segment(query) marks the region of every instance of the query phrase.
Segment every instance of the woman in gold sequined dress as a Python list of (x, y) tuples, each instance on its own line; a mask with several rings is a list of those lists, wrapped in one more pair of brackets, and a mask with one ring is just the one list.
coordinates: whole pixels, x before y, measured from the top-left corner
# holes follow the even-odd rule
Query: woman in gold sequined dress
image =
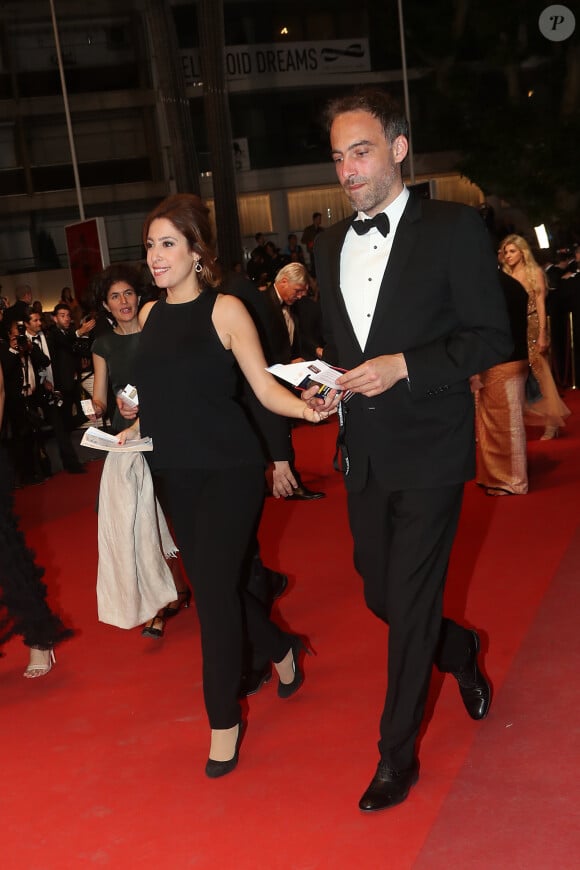
[(544, 430), (541, 440), (549, 440), (557, 436), (561, 427), (565, 425), (565, 419), (570, 415), (570, 411), (560, 397), (546, 355), (549, 345), (549, 340), (545, 302), (547, 292), (545, 274), (534, 258), (527, 241), (519, 235), (511, 234), (503, 240), (500, 250), (500, 261), (503, 270), (521, 283), (528, 295), (528, 348), (529, 362), (533, 372), (539, 382), (542, 398), (526, 407), (525, 422), (529, 425), (543, 425)]

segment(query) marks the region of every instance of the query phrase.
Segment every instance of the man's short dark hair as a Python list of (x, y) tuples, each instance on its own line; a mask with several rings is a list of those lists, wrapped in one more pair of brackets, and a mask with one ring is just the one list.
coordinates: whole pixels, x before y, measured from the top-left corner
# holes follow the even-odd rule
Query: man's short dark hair
[(322, 217), (322, 216), (321, 212), (315, 212), (312, 214), (312, 218), (313, 220), (318, 217)]
[(71, 306), (66, 303), (60, 302), (54, 307), (53, 314), (54, 315), (56, 315), (59, 311), (64, 310), (71, 312), (71, 308), (69, 307)]
[(347, 112), (360, 111), (368, 112), (379, 120), (383, 128), (387, 140), (391, 142), (401, 134), (409, 139), (409, 128), (407, 120), (397, 101), (389, 94), (381, 89), (369, 87), (356, 88), (350, 93), (340, 97), (332, 99), (327, 105), (324, 112), (324, 119), (328, 133), (337, 116)]

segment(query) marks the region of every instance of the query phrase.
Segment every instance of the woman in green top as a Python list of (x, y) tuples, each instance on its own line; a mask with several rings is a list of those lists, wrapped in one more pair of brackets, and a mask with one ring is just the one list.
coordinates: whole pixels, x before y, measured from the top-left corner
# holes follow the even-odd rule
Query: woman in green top
[[(104, 418), (111, 403), (111, 390), (115, 397), (128, 383), (136, 387), (134, 369), (141, 328), (138, 318), (139, 303), (145, 289), (140, 270), (131, 264), (117, 263), (106, 268), (96, 279), (95, 292), (97, 305), (105, 309), (115, 325), (98, 336), (93, 344), (94, 387), (92, 399), (96, 418)], [(163, 636), (165, 620), (177, 614), (182, 607), (189, 607), (191, 591), (184, 581), (177, 560), (172, 559), (168, 561), (178, 593), (178, 598), (163, 609), (144, 626), (142, 635), (159, 639)], [(128, 426), (117, 407), (110, 409), (112, 433), (117, 433)]]

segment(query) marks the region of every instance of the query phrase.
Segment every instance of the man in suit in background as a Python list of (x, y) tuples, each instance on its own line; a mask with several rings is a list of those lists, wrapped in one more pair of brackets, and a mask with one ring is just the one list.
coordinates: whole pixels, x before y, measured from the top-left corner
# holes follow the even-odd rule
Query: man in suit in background
[[(310, 283), (309, 274), (304, 264), (295, 262), (284, 265), (277, 273), (272, 283), (263, 291), (252, 288), (242, 297), (257, 328), (268, 365), (277, 363), (288, 364), (303, 357), (298, 325), (291, 308), (294, 303), (307, 295)], [(295, 456), (291, 438), (292, 427), (290, 421), (284, 418), (279, 418), (278, 428), (283, 426), (286, 432), (287, 454), (293, 479), (291, 494), (280, 493), (290, 500), (315, 500), (325, 497), (325, 493), (311, 490), (304, 485), (294, 463)], [(270, 455), (273, 460), (287, 457)], [(257, 413), (263, 418), (264, 414), (258, 409)]]
[[(61, 394), (62, 401), (59, 410), (65, 431), (70, 433), (75, 427), (75, 420), (72, 409), (80, 407), (80, 385), (79, 381), (80, 357), (86, 352), (79, 340), (87, 336), (95, 326), (94, 319), (83, 322), (76, 331), (71, 324), (71, 310), (67, 303), (58, 303), (53, 310), (54, 324), (47, 333), (47, 341), (54, 379), (53, 384), (55, 390)], [(85, 473), (84, 465), (71, 457), (71, 462), (65, 464), (65, 470), (74, 474)]]
[(33, 347), (38, 347), (45, 356), (46, 363), (40, 374), (40, 402), (45, 420), (51, 426), (63, 468), (72, 473), (77, 473), (80, 463), (72, 441), (71, 435), (61, 415), (62, 396), (54, 389), (54, 378), (47, 339), (42, 330), (42, 322), (40, 314), (31, 310), (23, 317), (26, 328), (26, 335)]
[(45, 368), (49, 361), (40, 348), (32, 344), (17, 321), (13, 321), (9, 328), (8, 342), (0, 342), (0, 363), (4, 375), (6, 402), (6, 418), (10, 425), (10, 449), (19, 484), (23, 485), (43, 482), (49, 474), (49, 463), (43, 447), (42, 419), (38, 413), (41, 393), (41, 370)]
[[(468, 378), (508, 358), (512, 347), (494, 253), (485, 227), (476, 210), (454, 203), (421, 200), (403, 186), (401, 166), (408, 152), (408, 124), (398, 108), (384, 91), (367, 89), (336, 100), (327, 107), (326, 118), (337, 176), (358, 216), (333, 225), (317, 238), (315, 250), (326, 340), (324, 359), (347, 370), (338, 383), (356, 394), (344, 405), (340, 436), (356, 567), (363, 578), (366, 605), (389, 626), (388, 655), (388, 688), (380, 725), (380, 760), (374, 777), (358, 804), (363, 811), (380, 810), (402, 802), (418, 778), (417, 739), (423, 717), (433, 663), (456, 678), (466, 710), (473, 719), (484, 719), (490, 706), (490, 688), (478, 665), (479, 638), (476, 632), (442, 617), (442, 599), (448, 562), (460, 512), (464, 482), (475, 474), (474, 406)], [(313, 406), (330, 409), (337, 401), (310, 399)]]

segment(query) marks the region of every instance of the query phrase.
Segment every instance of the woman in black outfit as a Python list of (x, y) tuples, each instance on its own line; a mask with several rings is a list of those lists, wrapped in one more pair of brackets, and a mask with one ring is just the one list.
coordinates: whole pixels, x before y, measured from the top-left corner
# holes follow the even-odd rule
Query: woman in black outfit
[(157, 286), (165, 291), (165, 297), (144, 306), (140, 314), (142, 329), (137, 361), (139, 392), (140, 433), (153, 438), (152, 464), (165, 483), (178, 546), (193, 589), (201, 627), (204, 697), (211, 729), (211, 745), (205, 773), (212, 778), (228, 773), (236, 767), (242, 728), (239, 694), (242, 670), (243, 614), (252, 645), (272, 660), (279, 676), (278, 696), (289, 698), (304, 681), (298, 656), (307, 649), (299, 637), (284, 633), (269, 619), (263, 605), (240, 588), (241, 572), (264, 496), (264, 463), (261, 447), (237, 399), (239, 366), (259, 400), (274, 413), (319, 423), (321, 416), (269, 376), (255, 327), (243, 304), (235, 297), (216, 292), (220, 277), (213, 246), (208, 210), (197, 196), (185, 194), (169, 196), (146, 217), (143, 234), (148, 264)]
[[(12, 505), (12, 471), (4, 452), (0, 449), (0, 645), (17, 633), (21, 635), (25, 645), (30, 648), (30, 661), (23, 675), (28, 678), (36, 678), (48, 674), (55, 661), (53, 649), (55, 645), (73, 634), (72, 630), (65, 628), (58, 616), (52, 613), (46, 601), (46, 588), (41, 579), (45, 570), (35, 564), (32, 552), (28, 549), (13, 512)], [(2, 425), (4, 405), (4, 383), (2, 371), (0, 367), (0, 430)]]

